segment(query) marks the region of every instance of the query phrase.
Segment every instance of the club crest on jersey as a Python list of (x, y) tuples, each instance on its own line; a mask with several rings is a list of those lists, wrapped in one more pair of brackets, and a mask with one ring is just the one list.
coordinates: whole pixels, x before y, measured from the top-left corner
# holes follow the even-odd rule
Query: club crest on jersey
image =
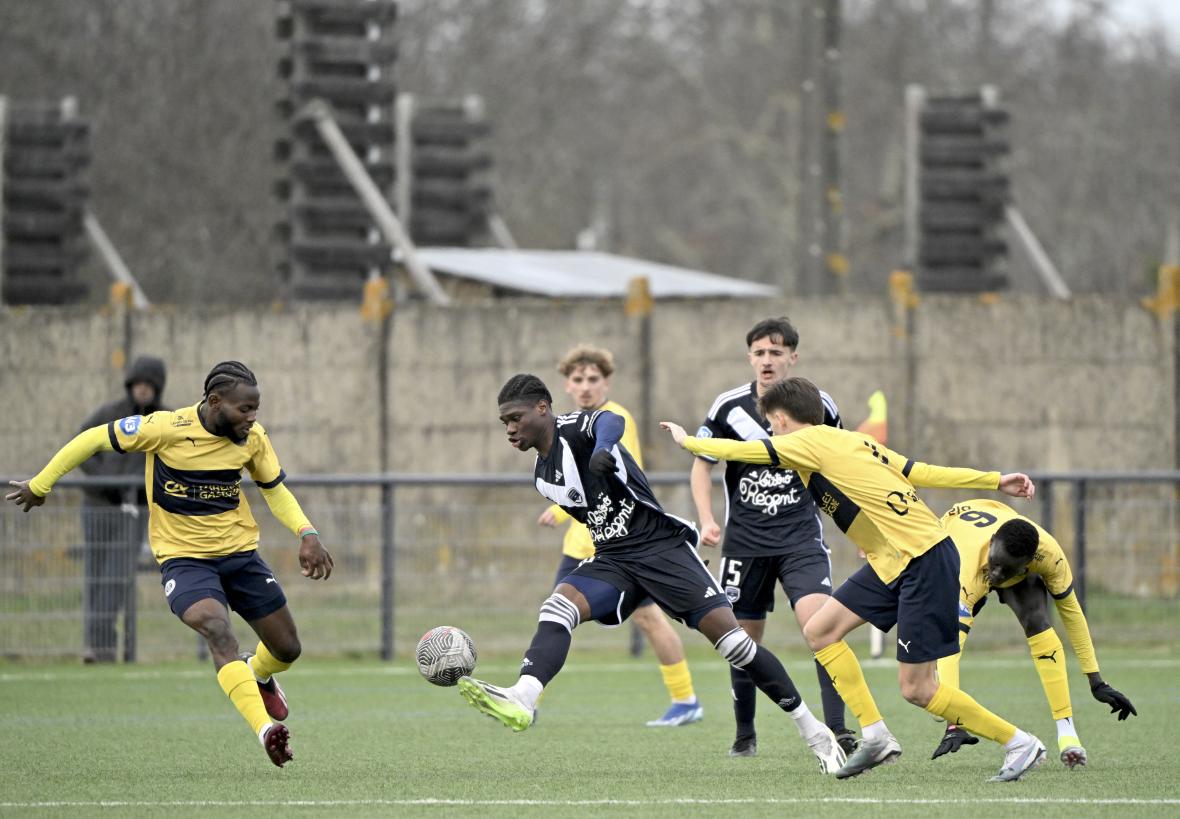
[(570, 487), (567, 492), (567, 496), (574, 504), (582, 504), (583, 499), (579, 491), (576, 488)]
[(136, 435), (142, 421), (142, 416), (136, 415), (123, 418), (119, 423), (122, 431), (125, 435)]
[(731, 605), (736, 603), (740, 599), (741, 591), (740, 587), (732, 586), (725, 586), (725, 592), (726, 596)]
[(701, 425), (695, 434), (695, 437), (700, 438), (712, 438), (713, 434), (711, 430), (705, 425)]
[(164, 592), (166, 597), (170, 596), (175, 589), (176, 583), (175, 579), (169, 579), (166, 583), (164, 587)]

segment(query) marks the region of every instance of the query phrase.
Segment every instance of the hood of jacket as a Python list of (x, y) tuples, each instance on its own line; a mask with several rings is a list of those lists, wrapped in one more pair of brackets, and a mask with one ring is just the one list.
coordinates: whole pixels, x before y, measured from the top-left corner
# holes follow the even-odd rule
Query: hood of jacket
[(160, 409), (163, 405), (163, 394), (166, 381), (166, 368), (163, 360), (153, 356), (138, 356), (128, 366), (125, 374), (124, 385), (130, 400), (130, 391), (133, 384), (141, 382), (151, 384), (155, 388), (156, 396), (150, 407), (146, 408), (144, 414)]

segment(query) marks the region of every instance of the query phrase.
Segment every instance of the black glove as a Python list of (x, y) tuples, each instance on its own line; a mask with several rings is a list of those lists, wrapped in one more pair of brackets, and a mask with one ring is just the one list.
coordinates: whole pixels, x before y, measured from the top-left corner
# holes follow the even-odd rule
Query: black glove
[(610, 474), (616, 471), (616, 461), (612, 453), (606, 449), (599, 449), (592, 454), (589, 460), (589, 469), (591, 473), (601, 476)]
[(945, 754), (957, 752), (963, 745), (971, 745), (979, 743), (979, 739), (958, 726), (949, 725), (940, 743), (932, 755), (931, 760)]
[(1130, 715), (1137, 715), (1137, 711), (1126, 696), (1105, 682), (1101, 682), (1091, 686), (1091, 691), (1095, 699), (1102, 703), (1111, 706), (1111, 713), (1117, 713), (1120, 721), (1124, 720)]

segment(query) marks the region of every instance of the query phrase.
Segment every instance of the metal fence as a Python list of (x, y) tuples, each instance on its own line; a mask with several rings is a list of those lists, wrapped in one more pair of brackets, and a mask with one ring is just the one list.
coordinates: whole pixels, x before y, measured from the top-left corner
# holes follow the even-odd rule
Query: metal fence
[[(295, 538), (272, 518), (252, 486), (246, 493), (262, 528), (261, 552), (284, 586), (306, 650), (317, 655), (407, 656), (424, 630), (439, 624), (459, 625), (472, 633), (483, 652), (520, 651), (535, 628), (537, 606), (552, 587), (563, 532), (535, 523), (545, 506), (524, 475), (384, 475), (293, 476), (288, 480), (334, 556), (336, 568), (329, 582), (312, 582), (300, 576)], [(0, 512), (0, 658), (75, 657), (83, 652), (84, 613), (100, 602), (99, 618), (118, 615), (118, 654), (127, 660), (193, 656), (198, 640), (169, 613), (155, 562), (142, 544), (109, 544), (125, 555), (127, 571), (86, 581), (87, 561), (79, 488), (97, 479), (71, 477), (60, 482), (49, 503), (27, 514), (7, 503)], [(1096, 635), (1104, 631), (1124, 642), (1129, 634), (1144, 642), (1174, 640), (1180, 592), (1180, 472), (1159, 473), (1040, 474), (1037, 499), (1025, 512), (1052, 531), (1068, 552)], [(669, 512), (695, 518), (685, 474), (648, 475)], [(829, 524), (827, 530), (837, 583), (859, 566), (856, 550)], [(578, 645), (622, 646), (620, 633), (590, 626), (579, 630)], [(926, 489), (922, 495), (936, 511), (974, 495)], [(796, 628), (781, 638), (803, 648)], [(248, 627), (238, 622), (239, 639), (249, 647)], [(972, 643), (987, 642), (987, 632), (975, 629)], [(119, 479), (104, 478), (96, 482), (121, 486)], [(777, 618), (790, 616), (783, 601)], [(124, 516), (117, 508), (102, 514)], [(108, 528), (121, 532), (115, 519)]]

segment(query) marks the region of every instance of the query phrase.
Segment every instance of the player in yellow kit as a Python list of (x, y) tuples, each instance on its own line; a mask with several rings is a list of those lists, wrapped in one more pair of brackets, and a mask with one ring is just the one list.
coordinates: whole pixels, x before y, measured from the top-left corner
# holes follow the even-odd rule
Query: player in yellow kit
[[(1120, 721), (1137, 713), (1130, 700), (1102, 679), (1086, 618), (1073, 587), (1073, 575), (1066, 555), (1050, 533), (1002, 502), (986, 499), (976, 499), (957, 504), (941, 518), (960, 552), (960, 646), (965, 642), (974, 620), (993, 589), (1012, 610), (1024, 629), (1032, 658), (1057, 726), (1060, 759), (1068, 768), (1087, 764), (1087, 755), (1074, 726), (1063, 645), (1050, 623), (1047, 600), (1052, 596), (1083, 673), (1087, 675), (1093, 697), (1118, 713)], [(974, 744), (977, 740), (951, 723), (932, 758), (955, 752), (964, 744)], [(960, 653), (938, 659), (939, 680), (958, 688)]]
[[(645, 635), (658, 659), (662, 676), (671, 700), (669, 707), (662, 716), (646, 723), (648, 727), (674, 727), (699, 722), (703, 717), (703, 708), (695, 693), (681, 638), (654, 600), (648, 598), (635, 609), (631, 619)], [(614, 370), (614, 356), (607, 350), (587, 345), (578, 345), (565, 354), (557, 368), (565, 378), (565, 389), (582, 411), (611, 411), (622, 418), (625, 425), (621, 442), (642, 470), (643, 463), (635, 421), (627, 410), (615, 401), (607, 399)], [(563, 555), (556, 574), (556, 586), (583, 561), (595, 555), (594, 545), (588, 527), (572, 518), (554, 503), (542, 513), (538, 520), (539, 525), (556, 526), (569, 522), (562, 544)]]
[(1034, 487), (1026, 475), (949, 468), (918, 463), (885, 447), (867, 435), (823, 425), (823, 403), (818, 389), (806, 379), (791, 377), (772, 385), (759, 400), (759, 409), (776, 434), (770, 438), (743, 442), (689, 437), (680, 425), (664, 422), (677, 444), (697, 455), (793, 468), (817, 500), (817, 504), (866, 555), (868, 564), (854, 573), (804, 626), (804, 636), (862, 726), (862, 740), (837, 773), (838, 778), (851, 777), (901, 756), (901, 746), (886, 726), (866, 684), (860, 665), (843, 636), (868, 621), (885, 632), (897, 625), (900, 689), (907, 702), (1005, 746), (1005, 758), (994, 781), (1015, 781), (1042, 761), (1046, 750), (1039, 740), (982, 707), (969, 695), (936, 678), (936, 660), (958, 651), (958, 551), (941, 523), (914, 491), (917, 486), (1000, 489), (1010, 495), (1032, 497)]
[[(161, 569), (163, 592), (174, 614), (206, 639), (222, 689), (249, 724), (273, 763), (280, 767), (292, 758), (286, 725), (287, 702), (273, 675), (289, 668), (302, 650), (283, 590), (271, 570), (257, 554), (259, 530), (241, 490), (241, 471), (247, 469), (275, 516), (300, 538), (299, 559), (304, 577), (326, 579), (332, 571), (332, 559), (294, 497), (283, 484), (285, 476), (265, 431), (256, 421), (261, 396), (254, 374), (238, 361), (218, 363), (205, 379), (203, 400), (193, 407), (129, 417), (85, 430), (64, 446), (41, 472), (30, 480), (9, 482), (17, 488), (6, 496), (25, 510), (42, 505), (57, 480), (99, 451), (147, 452), (145, 478), (149, 509), (149, 542)], [(260, 637), (254, 653), (241, 658), (226, 607), (232, 607)]]

